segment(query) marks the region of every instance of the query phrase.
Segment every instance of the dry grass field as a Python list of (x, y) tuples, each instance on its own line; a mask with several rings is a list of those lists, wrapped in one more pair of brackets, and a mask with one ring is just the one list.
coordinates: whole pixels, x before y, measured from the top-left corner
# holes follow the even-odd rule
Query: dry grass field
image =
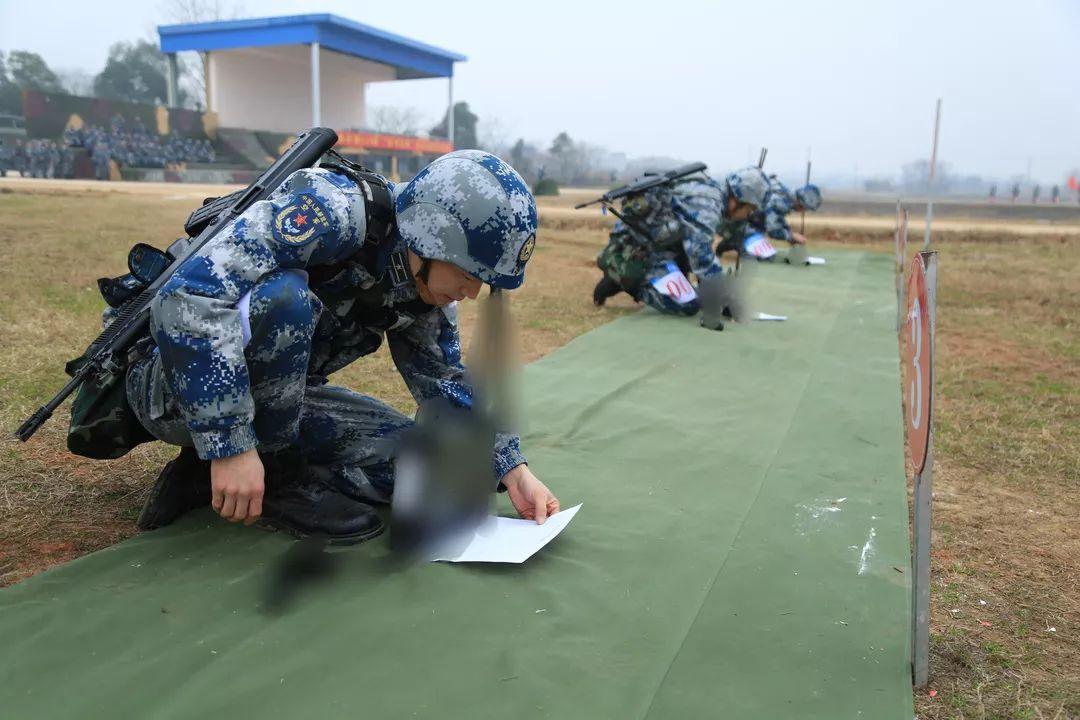
[[(1024, 234), (959, 223), (935, 236), (940, 255), (938, 391), (933, 554), (932, 694), (919, 692), (915, 704), (920, 718), (1080, 718), (1080, 332), (1080, 236), (1059, 228)], [(65, 409), (25, 446), (10, 437), (18, 423), (64, 383), (63, 362), (79, 354), (96, 333), (101, 305), (94, 279), (121, 271), (127, 250), (137, 240), (165, 247), (193, 205), (190, 187), (106, 193), (65, 183), (22, 185), (12, 179), (0, 186), (0, 421), (0, 586), (135, 534), (134, 520), (150, 482), (172, 452), (156, 444), (143, 446), (117, 461), (97, 462), (71, 457), (64, 449)], [(542, 230), (526, 286), (512, 297), (526, 361), (538, 358), (583, 332), (635, 309), (625, 296), (603, 310), (592, 307), (588, 296), (597, 276), (592, 260), (604, 241), (606, 221), (596, 211), (573, 213), (569, 207), (588, 196), (587, 192), (542, 200)], [(384, 351), (335, 376), (335, 381), (387, 399), (407, 412), (413, 404)], [(807, 226), (816, 250), (845, 245), (892, 252), (889, 222), (862, 226), (824, 218)], [(464, 337), (469, 337), (476, 310), (466, 305), (462, 311)]]

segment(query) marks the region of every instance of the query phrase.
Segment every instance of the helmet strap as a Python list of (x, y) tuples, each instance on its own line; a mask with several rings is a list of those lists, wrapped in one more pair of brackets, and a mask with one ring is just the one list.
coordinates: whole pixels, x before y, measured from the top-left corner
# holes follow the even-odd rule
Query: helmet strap
[(421, 265), (419, 270), (415, 276), (427, 286), (431, 265), (431, 260), (428, 258), (421, 258)]

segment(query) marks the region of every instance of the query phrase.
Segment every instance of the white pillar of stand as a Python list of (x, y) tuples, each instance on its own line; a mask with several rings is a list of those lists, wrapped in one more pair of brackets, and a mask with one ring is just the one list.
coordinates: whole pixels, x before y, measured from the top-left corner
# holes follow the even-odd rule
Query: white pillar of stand
[(320, 43), (314, 41), (311, 45), (311, 78), (312, 92), (311, 96), (312, 100), (311, 127), (317, 127), (321, 126), (321, 107), (320, 84)]
[(178, 70), (177, 58), (176, 53), (167, 53), (167, 59), (168, 63), (167, 70), (167, 96), (166, 103), (168, 107), (176, 107), (178, 103), (178, 92), (177, 88)]
[(454, 142), (455, 132), (454, 109), (453, 77), (452, 74), (448, 77), (448, 99), (447, 122), (447, 136), (453, 149), (457, 149)]

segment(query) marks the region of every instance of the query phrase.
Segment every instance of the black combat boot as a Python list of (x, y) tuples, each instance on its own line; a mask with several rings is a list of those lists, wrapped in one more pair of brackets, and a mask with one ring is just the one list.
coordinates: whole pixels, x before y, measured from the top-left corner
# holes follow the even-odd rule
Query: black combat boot
[(137, 521), (137, 527), (142, 530), (150, 530), (166, 526), (190, 510), (210, 505), (211, 493), (210, 462), (199, 459), (193, 447), (183, 447), (178, 456), (164, 467), (146, 499)]
[(302, 454), (293, 448), (284, 451), (266, 454), (261, 457), (265, 471), (265, 490), (262, 515), (257, 524), (264, 529), (286, 532), (296, 538), (318, 537), (333, 545), (351, 545), (377, 536), (385, 530), (382, 521), (371, 506), (353, 499), (332, 488), (307, 478)]
[(351, 545), (377, 536), (383, 532), (385, 526), (373, 508), (319, 483), (307, 481), (275, 487), (268, 487), (258, 525), (266, 529), (285, 532), (297, 538), (319, 537), (332, 545)]
[(603, 306), (606, 300), (622, 291), (622, 287), (617, 283), (605, 275), (596, 285), (593, 292), (593, 301), (596, 306)]

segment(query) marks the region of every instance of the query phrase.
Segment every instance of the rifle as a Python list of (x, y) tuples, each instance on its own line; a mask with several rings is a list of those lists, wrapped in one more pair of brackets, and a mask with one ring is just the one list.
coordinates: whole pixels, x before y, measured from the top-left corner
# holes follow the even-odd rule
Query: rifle
[(255, 202), (266, 199), (295, 171), (313, 166), (337, 141), (337, 134), (332, 129), (317, 127), (302, 133), (286, 151), (246, 189), (213, 201), (197, 211), (185, 226), (193, 238), (186, 243), (176, 243), (184, 246), (171, 263), (135, 297), (119, 308), (116, 318), (90, 345), (82, 357), (86, 359), (72, 374), (71, 380), (47, 403), (41, 407), (17, 429), (16, 436), (24, 443), (49, 419), (57, 407), (89, 378), (118, 373), (123, 370), (129, 349), (146, 334), (149, 326), (151, 301), (179, 267), (211, 240), (227, 225)]
[[(581, 209), (598, 202), (611, 210), (611, 204), (615, 201), (633, 195), (639, 194), (645, 191), (706, 169), (706, 164), (698, 162), (680, 167), (661, 174), (653, 175), (648, 175), (634, 182), (608, 191), (598, 198), (587, 202), (576, 205), (574, 209)], [(616, 217), (620, 216), (616, 212)]]
[(764, 165), (768, 150), (767, 147), (762, 147), (759, 157), (758, 168), (762, 169)]

